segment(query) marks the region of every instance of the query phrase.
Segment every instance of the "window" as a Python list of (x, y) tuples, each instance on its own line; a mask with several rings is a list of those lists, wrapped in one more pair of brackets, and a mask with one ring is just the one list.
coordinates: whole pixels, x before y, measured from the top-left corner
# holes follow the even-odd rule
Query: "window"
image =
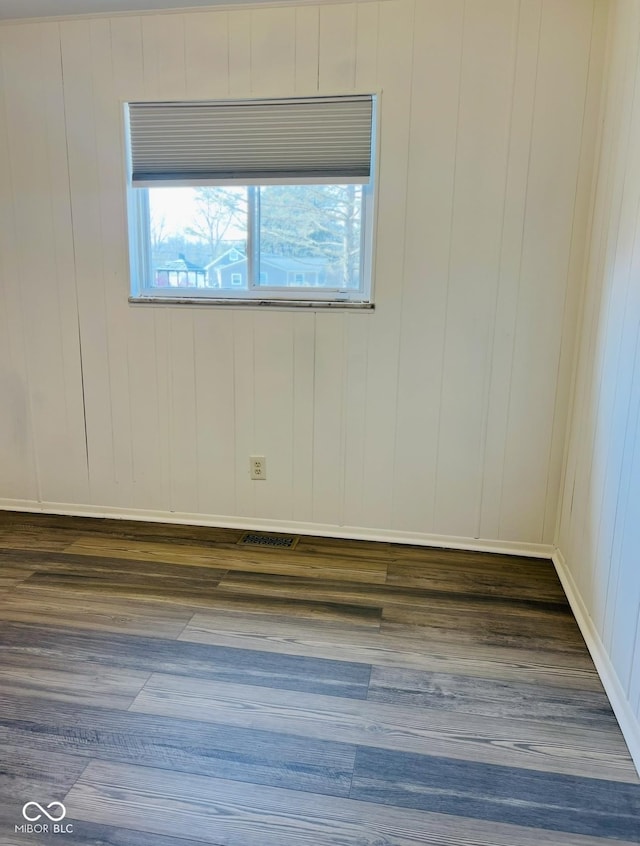
[(346, 97), (177, 103), (129, 103), (126, 111), (130, 168), (128, 197), (131, 267), (131, 296), (133, 300), (200, 300), (369, 303), (372, 252), (375, 98), (371, 94)]

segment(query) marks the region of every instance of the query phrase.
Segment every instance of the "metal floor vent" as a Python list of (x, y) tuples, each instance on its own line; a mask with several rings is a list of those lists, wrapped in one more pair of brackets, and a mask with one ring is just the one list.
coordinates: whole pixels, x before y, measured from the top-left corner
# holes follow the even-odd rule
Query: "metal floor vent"
[(238, 545), (263, 547), (283, 549), (294, 549), (299, 540), (299, 536), (285, 535), (278, 535), (250, 532), (245, 532), (238, 541)]

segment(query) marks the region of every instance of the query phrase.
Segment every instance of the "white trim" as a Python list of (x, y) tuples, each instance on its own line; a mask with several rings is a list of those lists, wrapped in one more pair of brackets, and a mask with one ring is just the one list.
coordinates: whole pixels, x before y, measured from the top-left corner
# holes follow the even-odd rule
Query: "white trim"
[(636, 768), (640, 775), (640, 722), (634, 713), (606, 649), (592, 620), (562, 553), (557, 547), (552, 555), (552, 560), (573, 613), (590, 653), (623, 735)]
[[(246, 308), (261, 309), (267, 307), (283, 310), (304, 308), (309, 309), (350, 309), (356, 311), (374, 311), (376, 305), (372, 302), (362, 302), (350, 300), (318, 300), (262, 298), (245, 296), (244, 299), (237, 295), (237, 289), (228, 288), (230, 294), (236, 293), (236, 296), (229, 296), (225, 298), (206, 296), (200, 296), (196, 290), (193, 296), (184, 297), (176, 296), (129, 296), (128, 301), (131, 305), (148, 307), (155, 306), (174, 305), (178, 304), (182, 307), (221, 307), (225, 309)], [(211, 287), (211, 291), (219, 290)], [(296, 297), (300, 292), (296, 291)]]
[(548, 545), (495, 540), (480, 539), (383, 529), (266, 519), (261, 518), (160, 511), (33, 501), (27, 500), (0, 499), (0, 510), (17, 511), (103, 518), (135, 520), (250, 530), (258, 530), (341, 538), (484, 552), (530, 557), (551, 558), (553, 547)]

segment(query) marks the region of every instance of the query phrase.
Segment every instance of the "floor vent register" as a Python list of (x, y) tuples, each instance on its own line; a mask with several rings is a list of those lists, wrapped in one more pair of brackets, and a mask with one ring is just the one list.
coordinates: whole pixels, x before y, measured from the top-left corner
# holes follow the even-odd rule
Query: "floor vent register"
[(296, 546), (299, 540), (299, 536), (289, 535), (278, 535), (263, 533), (245, 532), (238, 541), (238, 545), (245, 546), (253, 546), (265, 548), (292, 549)]

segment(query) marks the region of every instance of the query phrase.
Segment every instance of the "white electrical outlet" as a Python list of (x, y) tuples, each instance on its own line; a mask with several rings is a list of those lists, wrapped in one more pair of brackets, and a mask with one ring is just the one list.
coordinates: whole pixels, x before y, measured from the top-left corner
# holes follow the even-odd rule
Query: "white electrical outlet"
[(252, 480), (262, 480), (266, 479), (266, 460), (264, 456), (250, 456), (250, 476)]

